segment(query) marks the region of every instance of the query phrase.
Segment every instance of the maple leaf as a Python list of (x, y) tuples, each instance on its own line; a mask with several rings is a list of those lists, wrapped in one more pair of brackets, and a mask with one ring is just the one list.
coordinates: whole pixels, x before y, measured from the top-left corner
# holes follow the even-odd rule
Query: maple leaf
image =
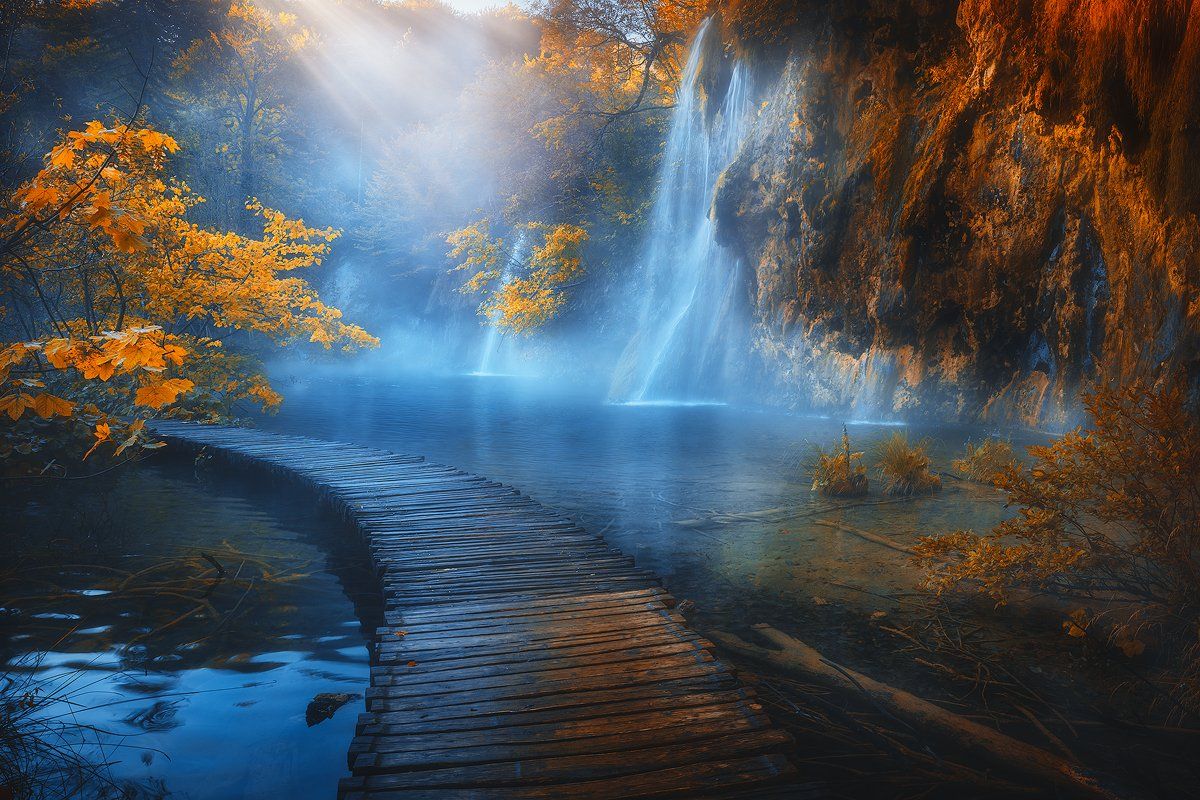
[(25, 409), (31, 405), (32, 399), (28, 393), (17, 392), (0, 398), (0, 413), (6, 413), (13, 421), (17, 421), (24, 413)]
[(70, 339), (61, 338), (48, 340), (43, 348), (43, 352), (48, 362), (57, 369), (63, 369), (67, 367), (70, 362), (70, 358), (72, 347)]
[(42, 418), (51, 418), (55, 416), (70, 417), (74, 409), (74, 403), (47, 393), (41, 393), (34, 398), (30, 406)]
[(186, 379), (172, 378), (156, 383), (145, 385), (138, 389), (135, 398), (135, 403), (141, 405), (156, 409), (174, 403), (179, 394), (189, 391), (194, 388), (194, 383)]
[(94, 429), (94, 436), (96, 440), (92, 446), (83, 457), (84, 461), (104, 442), (109, 439), (111, 432), (110, 425), (106, 422), (97, 422)]
[(63, 169), (68, 169), (74, 166), (76, 158), (76, 152), (71, 146), (62, 146), (53, 151), (49, 160), (50, 165), (56, 168)]
[(27, 211), (34, 212), (58, 203), (62, 194), (56, 189), (52, 187), (33, 186), (22, 192), (18, 193), (18, 197)]
[(163, 349), (163, 358), (171, 362), (176, 365), (181, 365), (187, 356), (187, 349), (173, 344), (166, 344)]
[(137, 234), (123, 227), (117, 226), (108, 231), (117, 250), (124, 253), (135, 253), (140, 252), (146, 249), (145, 245), (141, 240)]
[(111, 356), (96, 355), (85, 360), (79, 364), (79, 368), (84, 378), (90, 380), (98, 378), (101, 381), (108, 381), (116, 371)]

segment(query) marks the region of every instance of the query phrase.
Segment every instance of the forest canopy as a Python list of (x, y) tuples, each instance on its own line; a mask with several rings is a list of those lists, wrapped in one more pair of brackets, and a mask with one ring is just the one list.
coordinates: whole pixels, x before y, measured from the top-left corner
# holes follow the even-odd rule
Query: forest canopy
[(320, 297), (338, 289), (338, 267), (354, 262), (354, 281), (376, 283), (381, 291), (346, 298), (360, 314), (419, 305), (428, 286), (447, 286), (442, 304), (474, 294), (481, 323), (528, 335), (574, 308), (575, 289), (593, 278), (589, 264), (627, 261), (644, 220), (685, 48), (708, 8), (686, 0), (651, 4), (621, 0), (564, 0), (464, 17), (437, 2), (214, 2), (100, 0), (7, 5), (2, 17), (9, 55), (0, 78), (5, 139), (0, 267), (7, 295), (0, 408), (11, 422), (3, 447), (25, 469), (40, 469), (64, 449), (77, 455), (154, 445), (143, 421), (158, 414), (217, 420), (281, 402), (260, 365), (273, 345), (358, 349), (378, 340)]

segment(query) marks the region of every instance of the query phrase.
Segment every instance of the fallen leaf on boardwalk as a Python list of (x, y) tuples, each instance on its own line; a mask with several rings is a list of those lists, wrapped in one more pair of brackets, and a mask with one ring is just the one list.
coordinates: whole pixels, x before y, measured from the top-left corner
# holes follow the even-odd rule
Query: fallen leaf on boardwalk
[(1062, 627), (1070, 637), (1079, 638), (1086, 636), (1086, 630), (1089, 624), (1088, 616), (1086, 610), (1082, 609), (1078, 609), (1070, 613), (1070, 618), (1062, 623)]
[(407, 664), (408, 667), (414, 667), (418, 664), (417, 663), (416, 661), (408, 661)]

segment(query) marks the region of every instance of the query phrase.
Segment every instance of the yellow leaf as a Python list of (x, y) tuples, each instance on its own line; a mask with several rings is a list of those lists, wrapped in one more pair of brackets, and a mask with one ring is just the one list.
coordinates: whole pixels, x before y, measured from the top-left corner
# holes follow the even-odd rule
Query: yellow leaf
[(166, 344), (163, 350), (163, 357), (176, 365), (181, 365), (186, 357), (187, 352), (184, 348), (171, 344)]
[(13, 421), (17, 421), (23, 414), (26, 408), (30, 406), (32, 399), (27, 393), (17, 393), (0, 398), (0, 413), (6, 413)]
[(57, 369), (62, 369), (67, 367), (70, 362), (68, 357), (71, 349), (71, 342), (67, 339), (51, 339), (46, 342), (44, 349), (44, 355), (51, 365)]
[(74, 149), (68, 146), (64, 146), (53, 151), (49, 162), (51, 166), (62, 169), (68, 169), (74, 166), (76, 154)]
[(87, 451), (83, 457), (85, 461), (103, 442), (107, 441), (110, 435), (110, 426), (104, 422), (98, 422), (95, 426), (94, 435), (96, 440), (92, 447)]
[(39, 416), (47, 419), (56, 416), (70, 417), (73, 412), (74, 403), (47, 393), (43, 393), (34, 398), (30, 406)]
[(51, 187), (44, 187), (34, 185), (19, 195), (26, 209), (34, 211), (56, 204), (61, 196), (58, 190)]
[(134, 403), (156, 409), (174, 403), (179, 394), (191, 390), (194, 386), (192, 381), (185, 379), (168, 379), (161, 382), (149, 384), (138, 389)]

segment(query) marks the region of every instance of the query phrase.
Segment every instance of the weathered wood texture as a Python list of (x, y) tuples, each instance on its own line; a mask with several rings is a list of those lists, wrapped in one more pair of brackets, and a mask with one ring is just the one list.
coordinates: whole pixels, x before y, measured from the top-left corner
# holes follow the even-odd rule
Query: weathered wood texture
[(799, 784), (785, 756), (788, 736), (773, 726), (754, 696), (712, 652), (714, 646), (690, 630), (655, 577), (570, 520), (510, 488), (460, 470), (376, 449), (243, 429), (162, 422), (155, 430), (180, 445), (209, 447), (217, 454), (289, 475), (321, 493), (357, 525), (374, 557), (386, 602), (386, 625), (377, 632), (365, 709), (349, 752), (351, 775), (339, 788), (344, 800), (507, 798), (795, 798), (815, 796), (814, 789)]

